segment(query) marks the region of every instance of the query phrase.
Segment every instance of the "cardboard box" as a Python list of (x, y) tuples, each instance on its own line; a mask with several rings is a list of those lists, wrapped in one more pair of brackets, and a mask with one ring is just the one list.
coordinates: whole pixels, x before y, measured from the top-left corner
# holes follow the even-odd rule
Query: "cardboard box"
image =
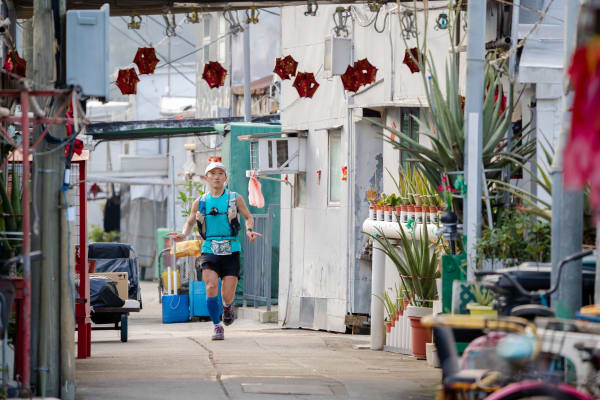
[(129, 287), (128, 278), (128, 272), (107, 272), (105, 273), (94, 273), (90, 274), (90, 278), (93, 277), (106, 277), (112, 279), (116, 284), (118, 293), (120, 298), (124, 300), (128, 300), (128, 285)]

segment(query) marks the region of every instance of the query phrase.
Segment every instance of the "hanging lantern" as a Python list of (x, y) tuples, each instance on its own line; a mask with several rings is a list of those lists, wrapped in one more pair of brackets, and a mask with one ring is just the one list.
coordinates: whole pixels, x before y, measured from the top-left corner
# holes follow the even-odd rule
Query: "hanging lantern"
[(91, 192), (94, 199), (96, 199), (98, 193), (103, 191), (102, 190), (95, 182), (90, 188), (90, 192)]
[(407, 49), (405, 52), (405, 56), (403, 62), (403, 64), (407, 65), (411, 72), (412, 73), (420, 72), (420, 69), (418, 65), (415, 61), (418, 60), (416, 61), (422, 62), (423, 58), (418, 49), (419, 48), (413, 48), (409, 50)]
[(365, 58), (355, 62), (354, 67), (360, 75), (360, 79), (361, 85), (365, 85), (370, 84), (375, 82), (378, 69), (369, 62), (367, 58)]
[(296, 74), (298, 63), (292, 56), (289, 55), (284, 58), (277, 58), (275, 66), (273, 72), (277, 74), (282, 80), (291, 79), (291, 76), (295, 76)]
[(294, 81), (293, 85), (297, 90), (300, 97), (312, 98), (317, 89), (319, 85), (316, 81), (313, 73), (308, 73), (298, 72)]
[(202, 77), (208, 84), (211, 89), (219, 87), (224, 85), (226, 76), (228, 71), (222, 67), (218, 62), (211, 61), (204, 66)]
[(155, 49), (150, 47), (151, 48), (138, 48), (136, 55), (133, 61), (137, 66), (140, 74), (151, 74), (154, 72), (155, 68), (159, 61), (159, 60), (156, 56)]
[(22, 77), (26, 77), (26, 60), (25, 60), (19, 56), (17, 51), (9, 51), (4, 65), (4, 69), (9, 72), (11, 72)]
[(341, 76), (342, 83), (345, 90), (356, 92), (361, 86), (361, 81), (362, 79), (360, 71), (354, 67), (349, 65), (346, 70)]
[(598, 111), (600, 107), (600, 39), (592, 39), (587, 46), (581, 47), (575, 51), (569, 71), (574, 94), (571, 123), (571, 132), (564, 153), (564, 176), (566, 187), (582, 189), (588, 182), (591, 186), (591, 202), (596, 211), (600, 210), (600, 115)]
[(119, 70), (118, 77), (115, 83), (120, 88), (122, 95), (131, 94), (136, 94), (137, 81), (139, 83), (139, 79), (136, 72), (134, 68), (127, 69), (123, 69)]

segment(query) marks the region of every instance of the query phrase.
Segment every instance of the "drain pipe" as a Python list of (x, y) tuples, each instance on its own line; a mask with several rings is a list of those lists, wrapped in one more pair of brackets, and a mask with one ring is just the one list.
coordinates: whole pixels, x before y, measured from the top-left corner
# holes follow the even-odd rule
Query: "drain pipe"
[[(555, 284), (558, 274), (558, 265), (561, 260), (570, 255), (581, 250), (583, 238), (582, 228), (583, 224), (583, 190), (567, 190), (563, 184), (563, 153), (569, 131), (571, 116), (570, 109), (573, 97), (572, 91), (567, 91), (563, 96), (563, 127), (560, 135), (558, 147), (552, 168), (552, 221), (551, 238), (552, 284)], [(581, 290), (582, 280), (582, 264), (579, 260), (567, 264), (561, 278), (559, 290), (552, 295), (551, 302), (553, 308), (559, 317), (569, 318), (581, 308), (582, 300)], [(567, 64), (575, 47), (576, 29), (579, 10), (579, 1), (566, 1), (565, 6), (564, 39), (564, 59)]]

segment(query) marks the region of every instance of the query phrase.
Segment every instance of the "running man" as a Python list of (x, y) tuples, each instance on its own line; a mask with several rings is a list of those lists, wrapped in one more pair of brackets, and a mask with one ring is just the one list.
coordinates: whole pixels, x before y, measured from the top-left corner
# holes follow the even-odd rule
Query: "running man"
[(240, 273), (240, 257), (241, 245), (238, 239), (238, 233), (240, 226), (238, 213), (242, 215), (246, 222), (246, 235), (252, 243), (262, 234), (253, 231), (254, 221), (242, 197), (226, 188), (227, 174), (224, 164), (217, 162), (211, 162), (206, 169), (204, 178), (209, 187), (209, 192), (194, 201), (189, 218), (184, 225), (181, 233), (174, 232), (167, 234), (177, 242), (182, 241), (192, 230), (196, 222), (203, 240), (202, 249), (202, 254), (197, 261), (197, 265), (202, 269), (202, 281), (206, 284), (207, 300), (207, 308), (211, 319), (214, 324), (214, 333), (211, 340), (224, 340), (224, 329), (220, 322), (218, 299), (218, 278), (221, 278), (221, 291), (223, 303), (223, 323), (227, 326), (232, 324), (234, 320), (233, 301)]

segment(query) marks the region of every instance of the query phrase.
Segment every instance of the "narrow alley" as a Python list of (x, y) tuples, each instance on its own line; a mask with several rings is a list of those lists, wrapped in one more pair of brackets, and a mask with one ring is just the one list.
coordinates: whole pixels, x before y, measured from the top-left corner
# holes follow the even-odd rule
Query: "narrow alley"
[(411, 357), (358, 348), (368, 342), (368, 336), (337, 334), (304, 330), (281, 330), (274, 324), (262, 324), (247, 320), (236, 320), (234, 324), (226, 329), (226, 341), (211, 342), (212, 326), (211, 322), (192, 322), (184, 324), (162, 324), (160, 306), (157, 300), (155, 283), (141, 282), (145, 308), (141, 313), (130, 315), (129, 341), (121, 344), (117, 331), (94, 331), (92, 335), (92, 357), (77, 361), (77, 399), (274, 399), (431, 399), (440, 376), (440, 370), (428, 367), (425, 361), (418, 361)]

